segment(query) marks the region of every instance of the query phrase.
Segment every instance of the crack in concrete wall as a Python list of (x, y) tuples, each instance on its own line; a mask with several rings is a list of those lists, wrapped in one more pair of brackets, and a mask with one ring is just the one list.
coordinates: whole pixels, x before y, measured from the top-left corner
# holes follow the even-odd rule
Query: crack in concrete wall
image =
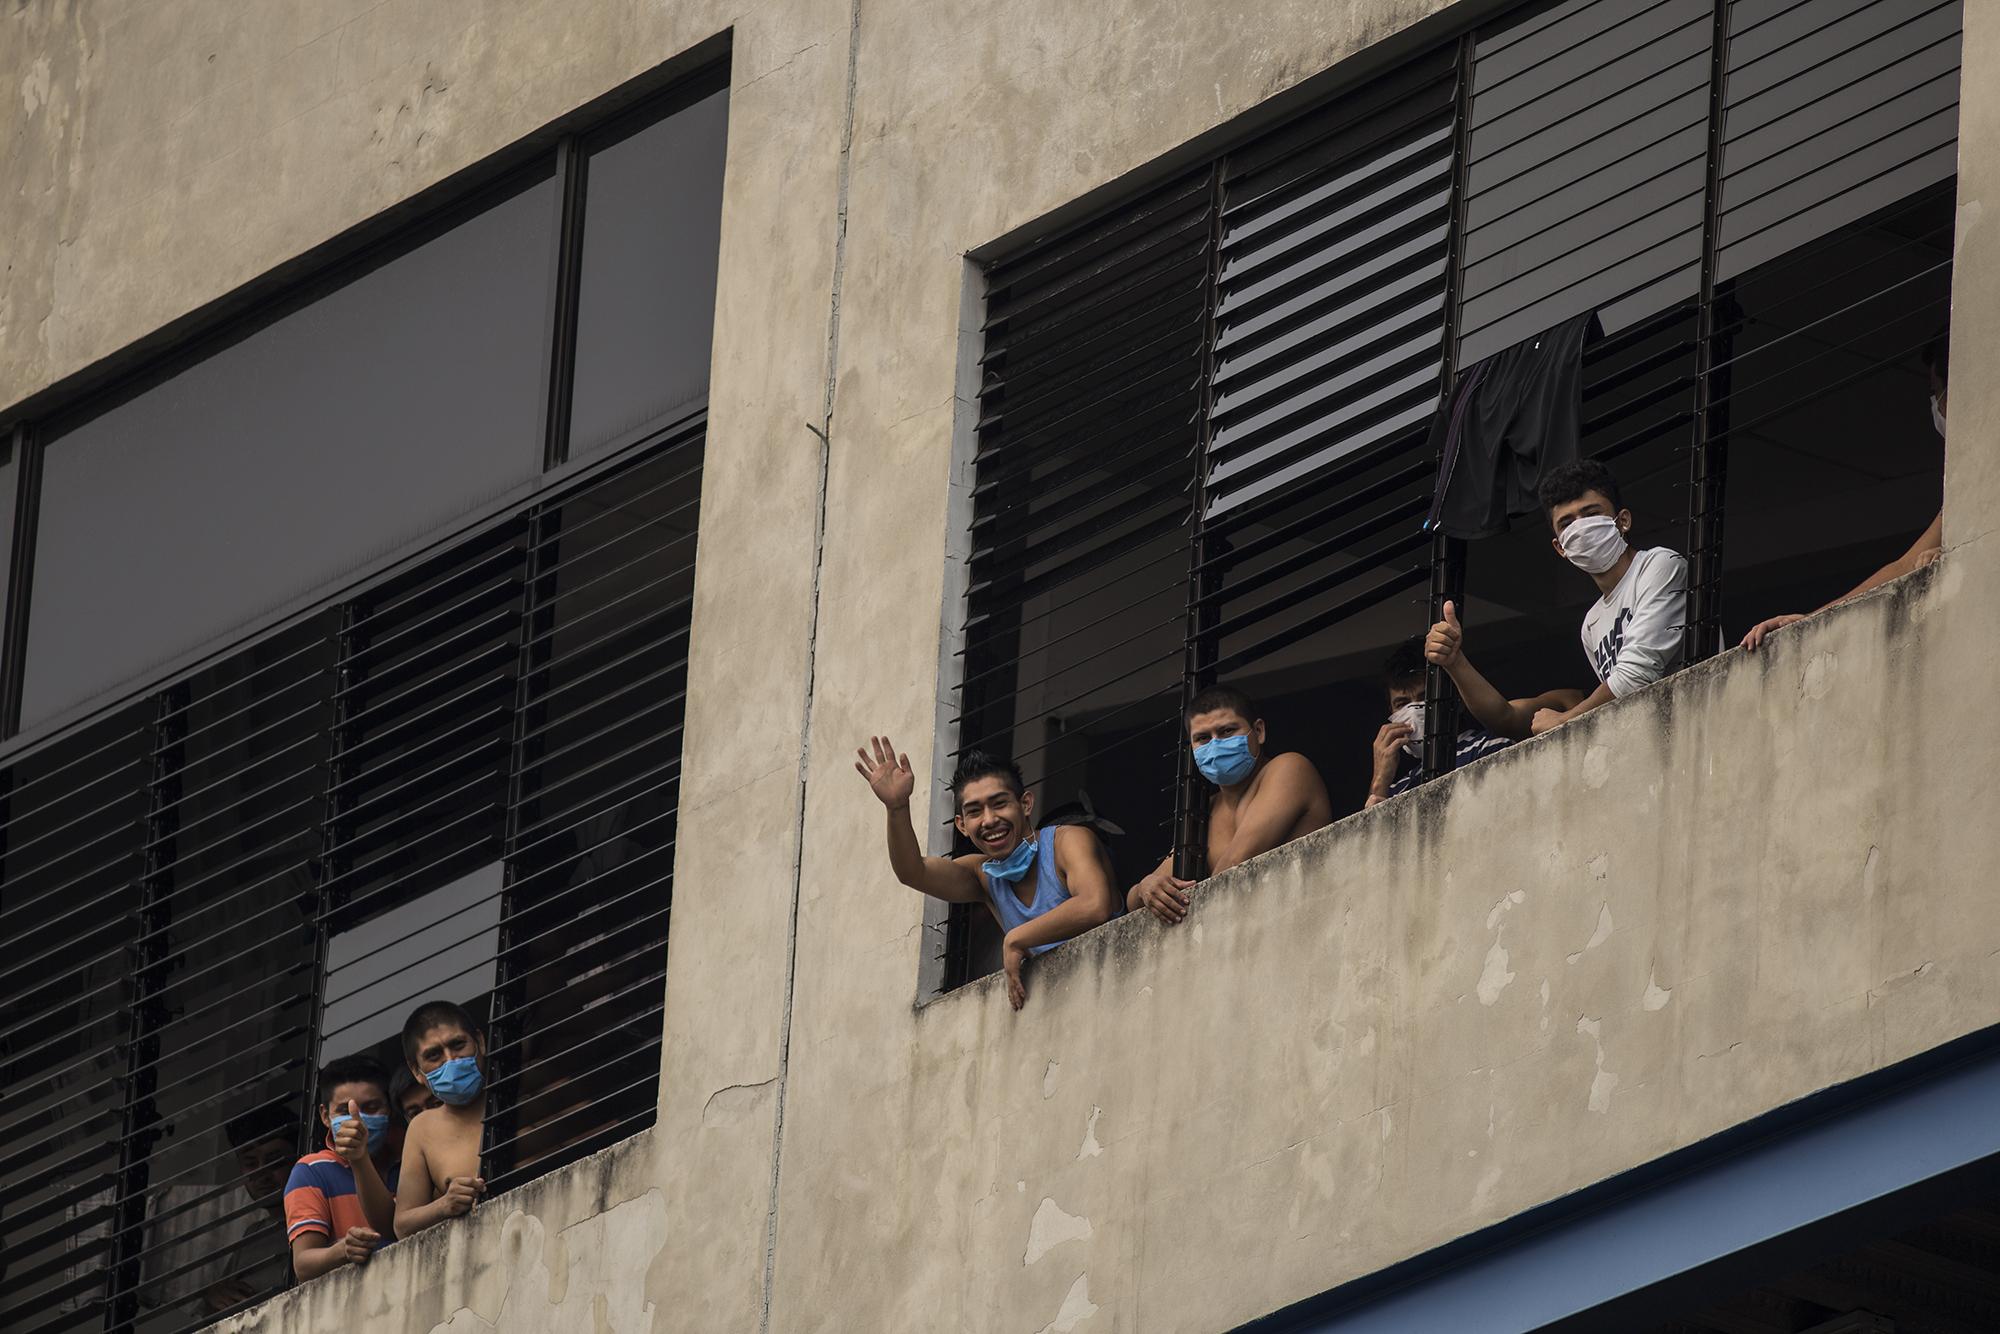
[(830, 286), (822, 423), (806, 427), (817, 437), (818, 453), (815, 504), (814, 551), (800, 735), (784, 1000), (772, 1148), (759, 1331), (768, 1334), (771, 1320), (787, 1094), (797, 978), (798, 924), (804, 869), (804, 840), (812, 750), (812, 731), (819, 624), (822, 597), (833, 422), (838, 381), (841, 298), (845, 263), (859, 44), (860, 0), (851, 0), (849, 19), (849, 43), (837, 188), (835, 241)]

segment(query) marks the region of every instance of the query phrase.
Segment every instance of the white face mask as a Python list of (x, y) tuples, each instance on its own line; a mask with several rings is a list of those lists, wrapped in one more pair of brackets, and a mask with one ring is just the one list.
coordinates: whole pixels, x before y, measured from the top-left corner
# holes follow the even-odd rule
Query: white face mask
[(1406, 724), (1413, 728), (1414, 735), (1402, 744), (1402, 749), (1412, 757), (1421, 758), (1425, 724), (1424, 720), (1425, 702), (1420, 700), (1408, 703), (1394, 710), (1389, 717), (1390, 724)]
[(1626, 549), (1625, 539), (1613, 517), (1598, 515), (1575, 520), (1561, 535), (1559, 543), (1563, 555), (1578, 568), (1593, 575), (1605, 572), (1615, 565)]
[(1930, 404), (1931, 419), (1938, 434), (1942, 439), (1946, 434), (1946, 417), (1937, 397), (1933, 395), (1929, 400)]

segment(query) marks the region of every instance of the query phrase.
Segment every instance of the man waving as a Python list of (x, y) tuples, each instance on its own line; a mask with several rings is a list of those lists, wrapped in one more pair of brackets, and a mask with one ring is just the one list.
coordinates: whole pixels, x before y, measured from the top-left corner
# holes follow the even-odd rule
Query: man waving
[(1003, 958), (1010, 1004), (1018, 1011), (1026, 1001), (1021, 969), (1027, 959), (1111, 919), (1117, 904), (1108, 857), (1095, 832), (1087, 826), (1065, 825), (1036, 831), (1032, 823), (1034, 799), (1015, 764), (976, 752), (965, 754), (951, 781), (957, 807), (955, 826), (979, 851), (972, 855), (949, 858), (923, 856), (909, 813), (915, 780), (907, 755), (899, 755), (888, 737), (871, 737), (871, 748), (859, 748), (856, 767), (887, 809), (887, 842), (891, 868), (901, 883), (932, 897), (955, 903), (984, 903), (1005, 932)]

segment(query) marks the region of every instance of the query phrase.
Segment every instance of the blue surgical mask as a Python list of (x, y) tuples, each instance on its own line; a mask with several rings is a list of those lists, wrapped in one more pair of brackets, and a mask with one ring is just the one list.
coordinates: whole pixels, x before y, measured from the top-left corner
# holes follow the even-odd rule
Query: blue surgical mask
[[(360, 1117), (368, 1132), (368, 1152), (372, 1155), (378, 1154), (381, 1150), (388, 1131), (390, 1120), (388, 1114), (377, 1114), (361, 1113)], [(353, 1119), (345, 1113), (334, 1115), (331, 1119), (331, 1130), (336, 1136), (344, 1123)]]
[(468, 1056), (448, 1060), (425, 1076), (429, 1088), (444, 1104), (461, 1107), (477, 1098), (483, 1090), (484, 1079), (476, 1058)]
[(1195, 747), (1194, 754), (1197, 767), (1206, 779), (1219, 787), (1232, 786), (1245, 780), (1255, 768), (1256, 760), (1250, 753), (1248, 734), (1239, 734), (1233, 736), (1212, 740)]
[(1021, 880), (1034, 862), (1036, 851), (1035, 839), (1025, 837), (1006, 858), (997, 860), (985, 860), (981, 866), (986, 874), (995, 880), (1012, 884)]

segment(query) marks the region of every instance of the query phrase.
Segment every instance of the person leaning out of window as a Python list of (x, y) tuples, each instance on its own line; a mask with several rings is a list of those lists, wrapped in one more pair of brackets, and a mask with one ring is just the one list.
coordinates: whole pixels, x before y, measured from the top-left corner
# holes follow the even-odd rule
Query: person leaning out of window
[(1667, 548), (1636, 549), (1628, 543), (1634, 516), (1623, 504), (1616, 478), (1601, 461), (1587, 459), (1555, 469), (1544, 480), (1538, 493), (1552, 530), (1554, 551), (1591, 579), (1601, 595), (1585, 613), (1581, 629), (1582, 646), (1600, 684), (1571, 708), (1536, 706), (1534, 698), (1509, 700), (1484, 678), (1465, 655), (1465, 637), (1452, 602), (1444, 603), (1445, 619), (1434, 625), (1426, 641), (1426, 658), (1449, 673), (1468, 710), (1485, 728), (1498, 735), (1517, 738), (1539, 734), (1655, 682), (1680, 665), (1686, 607), (1686, 560)]
[[(1860, 596), (1895, 579), (1925, 567), (1937, 560), (1942, 553), (1942, 514), (1941, 509), (1911, 546), (1901, 555), (1840, 596), (1808, 614), (1787, 613), (1769, 618), (1752, 627), (1741, 642), (1741, 647), (1754, 652), (1769, 634)], [(1924, 361), (1930, 377), (1930, 412), (1932, 424), (1941, 438), (1946, 437), (1946, 412), (1948, 381), (1948, 331), (1939, 334), (1924, 350)]]

